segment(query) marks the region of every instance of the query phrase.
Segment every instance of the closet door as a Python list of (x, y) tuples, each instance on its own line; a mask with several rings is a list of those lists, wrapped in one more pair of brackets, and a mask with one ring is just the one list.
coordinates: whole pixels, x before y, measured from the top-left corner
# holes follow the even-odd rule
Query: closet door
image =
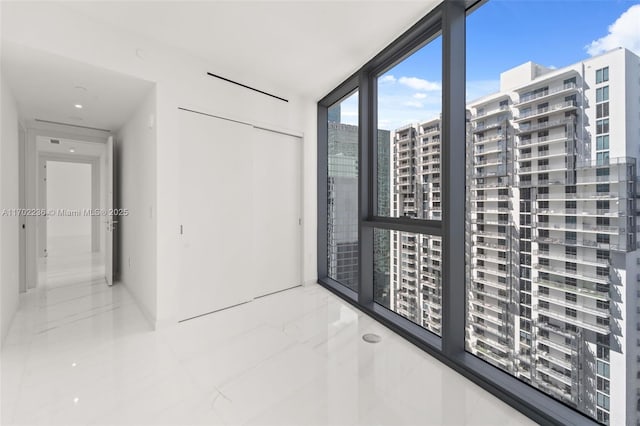
[(253, 240), (251, 262), (248, 269), (253, 276), (256, 297), (300, 285), (302, 281), (302, 228), (301, 221), (302, 177), (302, 142), (301, 138), (255, 128), (253, 140), (253, 181), (252, 236)]
[(184, 320), (242, 303), (252, 299), (255, 294), (251, 274), (254, 269), (252, 255), (252, 231), (254, 182), (252, 172), (253, 146), (252, 139), (254, 130), (251, 126), (190, 112), (180, 111), (180, 136), (179, 140), (181, 156), (179, 162), (180, 204), (182, 237), (179, 314), (180, 320)]

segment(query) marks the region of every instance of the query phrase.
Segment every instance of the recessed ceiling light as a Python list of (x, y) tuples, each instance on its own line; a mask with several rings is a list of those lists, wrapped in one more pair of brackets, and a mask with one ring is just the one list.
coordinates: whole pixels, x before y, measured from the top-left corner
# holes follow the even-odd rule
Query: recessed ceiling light
[(74, 148), (70, 148), (69, 151), (71, 153), (75, 153), (75, 149)]
[(81, 109), (83, 108), (83, 105), (79, 104), (75, 104), (74, 106), (76, 107), (74, 108)]

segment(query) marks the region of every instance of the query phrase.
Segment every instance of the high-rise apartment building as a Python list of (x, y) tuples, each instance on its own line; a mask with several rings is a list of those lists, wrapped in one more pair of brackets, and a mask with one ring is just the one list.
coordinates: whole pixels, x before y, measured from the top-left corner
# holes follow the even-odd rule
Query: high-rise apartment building
[[(395, 131), (393, 164), (394, 174), (393, 191), (391, 197), (391, 206), (392, 216), (439, 220), (441, 216), (440, 169), (440, 151), (441, 147), (440, 118), (417, 124), (406, 126)], [(398, 231), (391, 231), (392, 266), (391, 271), (391, 309), (434, 333), (439, 334), (441, 329), (441, 238)]]
[[(501, 74), (500, 91), (469, 103), (470, 123), (467, 144), (467, 290), (467, 349), (492, 364), (606, 424), (637, 424), (640, 405), (640, 289), (640, 263), (637, 239), (636, 198), (637, 163), (640, 153), (640, 58), (623, 48), (559, 69), (551, 69), (529, 62)], [(439, 119), (396, 129), (394, 139), (392, 210), (395, 215), (429, 219), (440, 219), (439, 162)], [(437, 238), (399, 232), (392, 232), (391, 309), (434, 332), (439, 334), (440, 246)]]

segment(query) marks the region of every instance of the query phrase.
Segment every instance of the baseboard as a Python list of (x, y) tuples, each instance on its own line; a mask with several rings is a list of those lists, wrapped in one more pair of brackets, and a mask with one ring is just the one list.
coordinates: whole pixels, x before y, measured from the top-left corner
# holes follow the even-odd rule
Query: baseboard
[(132, 298), (153, 330), (156, 331), (159, 327), (156, 319), (140, 301), (136, 295), (127, 284), (123, 281), (119, 281), (115, 284), (121, 285), (125, 288), (128, 293)]

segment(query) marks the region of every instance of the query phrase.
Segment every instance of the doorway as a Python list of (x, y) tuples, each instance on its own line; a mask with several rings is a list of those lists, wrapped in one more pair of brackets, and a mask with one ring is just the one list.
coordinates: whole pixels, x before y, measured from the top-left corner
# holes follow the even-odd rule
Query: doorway
[(40, 263), (40, 284), (49, 287), (84, 281), (99, 280), (104, 274), (104, 256), (99, 249), (99, 238), (93, 226), (91, 213), (95, 204), (96, 195), (99, 196), (99, 182), (94, 179), (94, 162), (51, 160), (44, 160), (46, 173), (44, 197), (46, 201), (46, 225), (43, 230), (45, 240), (44, 255)]
[(35, 279), (29, 281), (33, 287), (54, 287), (82, 282), (103, 282), (107, 280), (106, 265), (111, 262), (107, 257), (107, 216), (103, 213), (107, 202), (108, 168), (107, 147), (109, 138), (95, 138), (87, 141), (80, 138), (63, 137), (59, 133), (52, 136), (44, 134), (29, 137), (35, 152), (28, 164), (35, 164), (35, 181), (26, 188), (33, 195), (36, 211), (43, 212), (33, 217), (33, 226), (27, 226), (27, 238), (31, 248), (27, 253), (28, 263), (33, 265)]

